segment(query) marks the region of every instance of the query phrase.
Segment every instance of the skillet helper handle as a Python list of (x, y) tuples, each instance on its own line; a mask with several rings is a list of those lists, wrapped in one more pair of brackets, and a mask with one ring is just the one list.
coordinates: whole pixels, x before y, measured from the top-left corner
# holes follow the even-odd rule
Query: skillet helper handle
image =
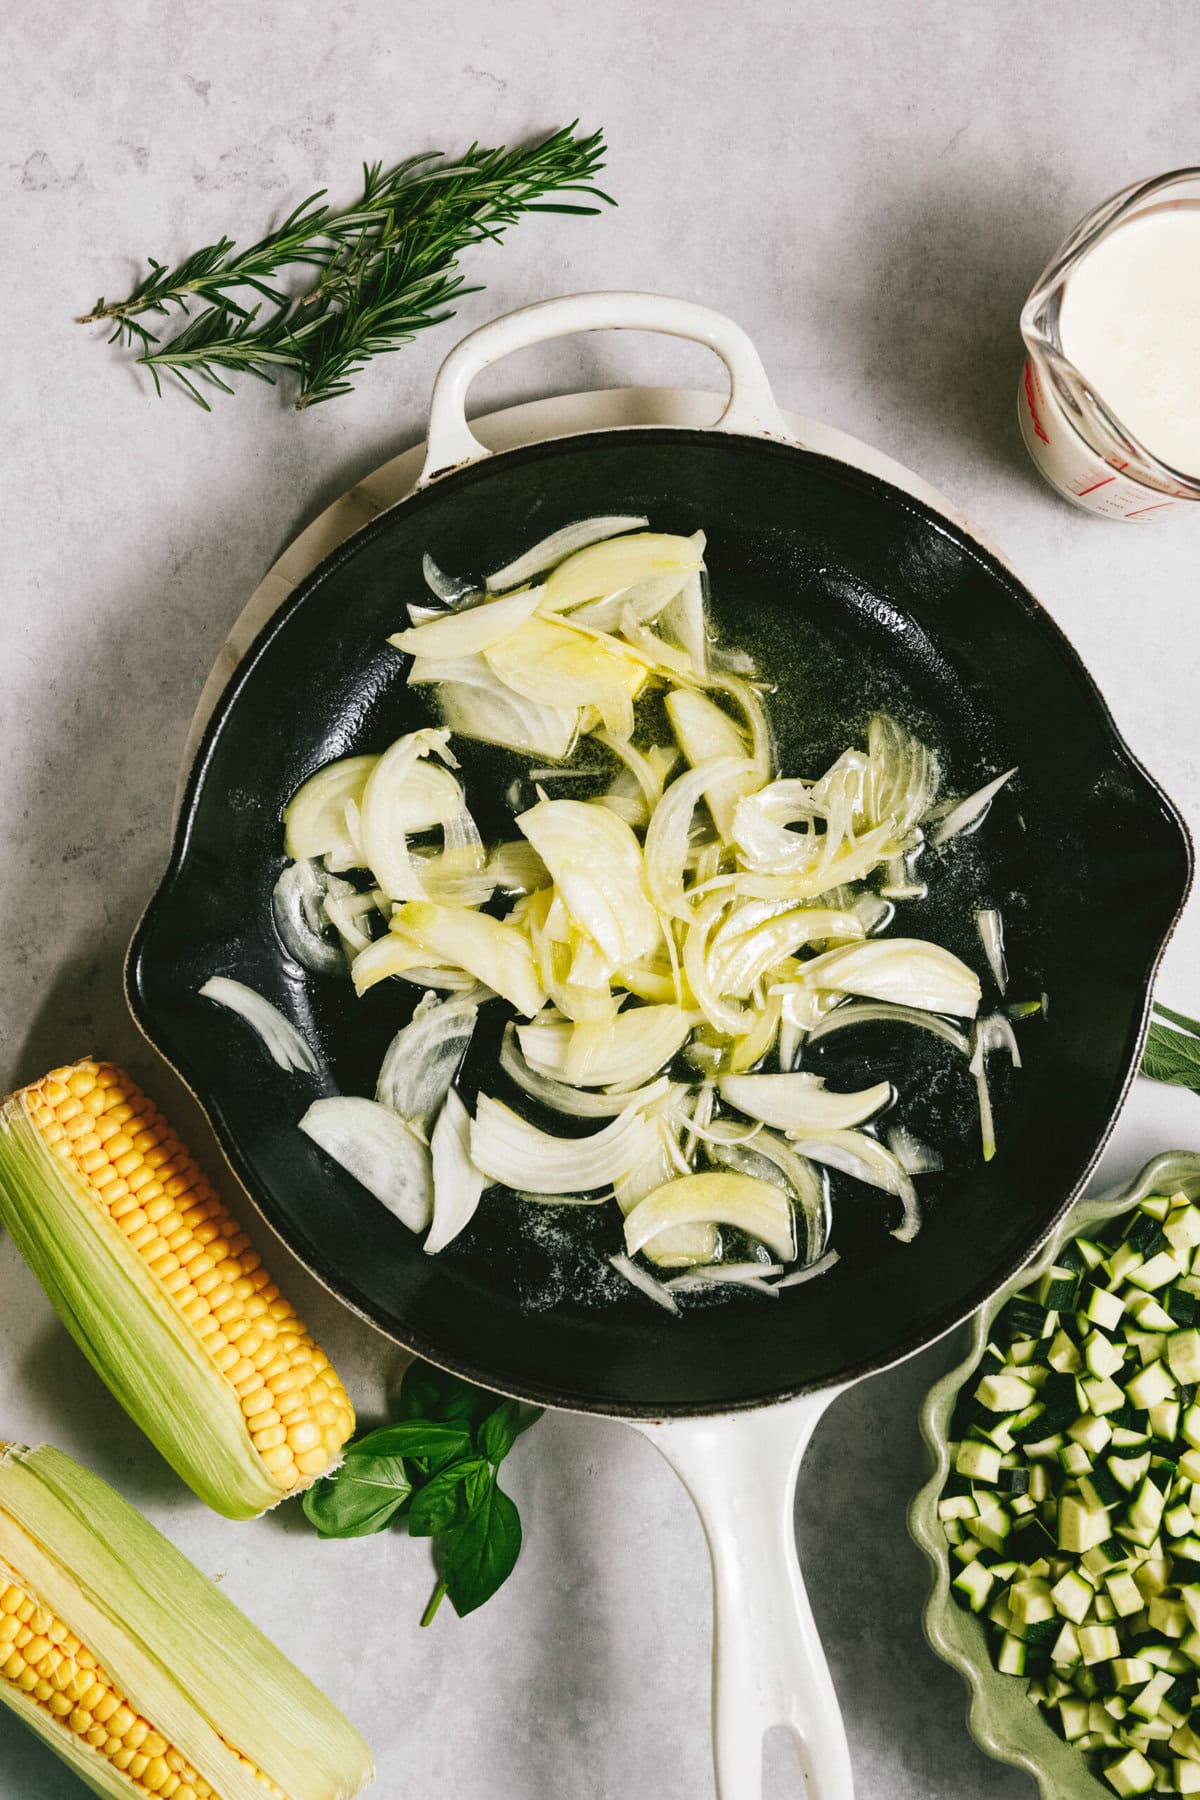
[(692, 301), (633, 291), (601, 292), (563, 296), (525, 307), (482, 326), (462, 340), (444, 361), (434, 384), (430, 408), (427, 456), (416, 488), (424, 488), (438, 476), (491, 454), (472, 432), (466, 418), (466, 398), (471, 383), (482, 370), (511, 353), (554, 338), (603, 329), (639, 330), (684, 338), (708, 345), (724, 361), (730, 377), (730, 396), (715, 428), (727, 432), (792, 439), (780, 414), (759, 354), (745, 331), (727, 316)]
[(800, 1571), (794, 1529), (794, 1492), (800, 1462), (817, 1422), (835, 1394), (827, 1392), (745, 1413), (640, 1426), (681, 1478), (700, 1514), (712, 1561), (714, 1586), (713, 1737), (718, 1800), (762, 1800), (763, 1735), (776, 1725), (790, 1729), (805, 1777), (805, 1800), (853, 1800), (853, 1777), (841, 1713)]

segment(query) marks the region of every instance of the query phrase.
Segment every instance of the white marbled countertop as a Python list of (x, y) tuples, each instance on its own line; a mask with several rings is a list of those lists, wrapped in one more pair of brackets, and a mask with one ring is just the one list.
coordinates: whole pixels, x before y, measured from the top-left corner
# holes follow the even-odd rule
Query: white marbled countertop
[[(1195, 752), (1197, 521), (1138, 528), (1093, 523), (1054, 501), (1026, 464), (1015, 425), (1019, 304), (1052, 247), (1091, 204), (1134, 178), (1194, 160), (1199, 44), (1188, 0), (1058, 7), (907, 0), (850, 7), (804, 0), (602, 0), (588, 8), (555, 0), (346, 1), (338, 8), (180, 0), (170, 7), (15, 0), (5, 19), (7, 104), (0, 119), (0, 190), (5, 229), (1, 754), (5, 1084), (92, 1050), (153, 1072), (120, 998), (122, 951), (165, 861), (175, 768), (197, 692), (229, 625), (282, 545), (353, 481), (420, 436), (431, 376), (459, 327), (444, 327), (367, 373), (356, 396), (299, 417), (257, 383), (207, 417), (177, 395), (157, 403), (120, 358), (70, 321), (99, 293), (127, 285), (136, 254), (171, 257), (226, 230), (245, 239), (313, 187), (348, 196), (360, 161), (524, 137), (576, 117), (606, 128), (617, 211), (595, 220), (534, 219), (471, 264), (489, 288), (464, 302), (460, 328), (549, 293), (626, 285), (694, 296), (733, 314), (755, 336), (783, 404), (856, 433), (930, 478), (997, 540), (1082, 651), (1135, 751), (1200, 825), (1200, 773)], [(59, 1442), (142, 1506), (346, 1707), (377, 1750), (383, 1800), (452, 1791), (460, 1800), (708, 1800), (709, 1586), (703, 1542), (687, 1498), (647, 1443), (615, 1425), (560, 1415), (543, 1423), (510, 1465), (528, 1537), (519, 1574), (480, 1615), (416, 1629), (430, 1581), (426, 1550), (401, 1535), (322, 1547), (293, 1512), (234, 1529), (192, 1501), (92, 1377), (8, 1243), (0, 1241), (0, 1436)], [(919, 1623), (926, 1581), (903, 1516), (923, 1470), (914, 1412), (952, 1350), (943, 1344), (834, 1405), (804, 1465), (797, 1516), (814, 1602), (846, 1708), (861, 1800), (1030, 1800), (1029, 1780), (984, 1758), (966, 1735), (962, 1684), (925, 1647)], [(478, 406), (624, 382), (712, 385), (702, 354), (655, 340), (574, 339), (513, 360), (478, 383)], [(272, 1264), (370, 1416), (379, 1412), (393, 1353), (272, 1247)], [(1100, 1173), (1120, 1180), (1157, 1149), (1200, 1145), (1200, 1111), (1191, 1095), (1137, 1084)], [(70, 1800), (74, 1781), (5, 1714), (0, 1720), (2, 1800)], [(1162, 987), (1179, 1006), (1200, 1012), (1200, 915), (1193, 906), (1168, 955)], [(166, 1078), (155, 1086), (203, 1154), (206, 1131)]]

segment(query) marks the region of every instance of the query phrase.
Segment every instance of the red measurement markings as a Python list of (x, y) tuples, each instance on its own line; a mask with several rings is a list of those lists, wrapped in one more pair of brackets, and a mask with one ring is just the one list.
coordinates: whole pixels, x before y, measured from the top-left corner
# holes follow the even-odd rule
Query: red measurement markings
[(1132, 510), (1122, 515), (1126, 518), (1133, 518), (1174, 504), (1173, 500), (1169, 499), (1154, 505)]
[(1034, 395), (1034, 377), (1030, 361), (1027, 357), (1025, 364), (1024, 386), (1030, 414), (1036, 436), (1044, 443), (1049, 444), (1049, 438), (1041, 422)]
[(1115, 475), (1110, 475), (1077, 492), (1077, 497), (1082, 497), (1110, 483), (1116, 479)]

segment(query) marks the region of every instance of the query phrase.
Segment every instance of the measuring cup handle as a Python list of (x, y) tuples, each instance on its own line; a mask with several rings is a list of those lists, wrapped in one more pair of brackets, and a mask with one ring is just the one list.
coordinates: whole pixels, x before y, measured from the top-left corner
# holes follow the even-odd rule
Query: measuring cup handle
[(462, 340), (442, 363), (431, 396), (427, 454), (417, 487), (424, 487), (441, 475), (491, 454), (472, 433), (465, 412), (468, 388), (482, 370), (511, 353), (562, 336), (607, 329), (638, 330), (685, 338), (708, 345), (724, 361), (730, 377), (730, 397), (715, 427), (726, 432), (772, 436), (791, 442), (757, 350), (744, 330), (725, 315), (690, 301), (641, 292), (615, 291), (569, 295), (528, 306), (482, 326)]
[(681, 1478), (699, 1512), (710, 1552), (714, 1583), (713, 1706), (714, 1759), (718, 1800), (762, 1800), (763, 1737), (771, 1727), (787, 1726), (798, 1749), (809, 1800), (853, 1800), (853, 1777), (841, 1713), (802, 1578), (797, 1555), (793, 1513), (796, 1473), (814, 1428), (835, 1393), (828, 1392), (742, 1414), (640, 1426)]

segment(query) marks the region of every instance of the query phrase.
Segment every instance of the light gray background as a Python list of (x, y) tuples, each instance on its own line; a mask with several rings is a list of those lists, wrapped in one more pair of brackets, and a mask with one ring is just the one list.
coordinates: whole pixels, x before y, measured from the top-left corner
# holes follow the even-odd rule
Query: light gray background
[[(420, 436), (431, 375), (458, 331), (517, 304), (574, 288), (636, 286), (696, 297), (734, 314), (756, 337), (782, 403), (860, 434), (930, 478), (996, 537), (1084, 654), (1135, 749), (1200, 824), (1195, 735), (1198, 519), (1140, 527), (1094, 523), (1053, 500), (1025, 463), (1015, 424), (1019, 304), (1054, 245), (1089, 206), (1131, 179), (1196, 160), (1197, 15), (1189, 2), (1042, 6), (934, 0), (856, 6), (735, 0), (271, 3), (9, 0), (0, 145), (3, 235), (2, 828), (5, 1085), (88, 1051), (130, 1062), (212, 1157), (207, 1133), (135, 1036), (120, 999), (121, 953), (165, 861), (176, 764), (197, 691), (229, 625), (281, 546), (354, 479)], [(384, 1799), (451, 1791), (461, 1800), (708, 1799), (709, 1584), (702, 1538), (686, 1497), (648, 1443), (614, 1425), (560, 1416), (541, 1425), (510, 1465), (528, 1541), (517, 1578), (477, 1617), (416, 1629), (431, 1580), (426, 1548), (400, 1536), (322, 1547), (292, 1509), (253, 1526), (230, 1527), (193, 1502), (92, 1377), (8, 1243), (0, 1243), (0, 1435), (69, 1448), (140, 1504), (345, 1706), (376, 1748)], [(354, 397), (301, 416), (254, 382), (207, 417), (180, 396), (157, 403), (122, 357), (70, 320), (101, 292), (125, 291), (141, 253), (169, 259), (226, 231), (246, 241), (313, 187), (349, 198), (360, 161), (526, 137), (577, 116), (607, 129), (617, 211), (596, 220), (533, 219), (469, 266), (489, 286), (449, 325), (372, 369)], [(861, 1800), (1030, 1800), (1032, 1784), (972, 1747), (960, 1684), (922, 1642), (924, 1575), (903, 1516), (923, 1470), (914, 1412), (952, 1348), (945, 1344), (844, 1399), (821, 1426), (804, 1469), (797, 1516), (812, 1590), (848, 1718)], [(602, 336), (516, 358), (478, 384), (479, 406), (629, 381), (714, 385), (705, 357), (662, 342)], [(393, 1355), (271, 1246), (271, 1261), (371, 1419), (378, 1414)], [(1104, 1163), (1108, 1182), (1127, 1176), (1155, 1150), (1200, 1144), (1200, 1102), (1139, 1083)], [(0, 1794), (10, 1800), (69, 1800), (74, 1782), (5, 1714), (0, 1720)], [(1192, 910), (1169, 953), (1161, 991), (1200, 1012), (1200, 915)]]

